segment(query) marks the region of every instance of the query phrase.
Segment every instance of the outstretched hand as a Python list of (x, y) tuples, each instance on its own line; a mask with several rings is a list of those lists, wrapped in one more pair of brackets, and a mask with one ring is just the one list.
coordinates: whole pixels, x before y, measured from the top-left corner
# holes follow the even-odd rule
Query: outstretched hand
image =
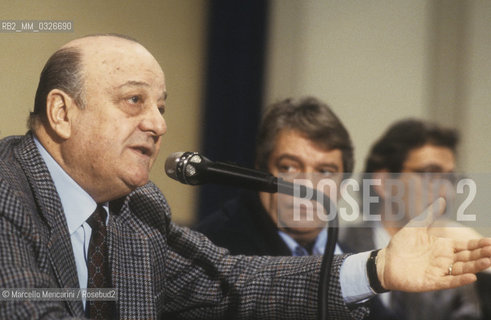
[(383, 287), (389, 290), (395, 290), (411, 292), (419, 292), (453, 288), (471, 283), (477, 279), (475, 273), (483, 270), (491, 266), (491, 238), (485, 238), (469, 240), (456, 240), (448, 238), (436, 237), (429, 232), (429, 227), (437, 216), (441, 215), (445, 207), (445, 202), (444, 198), (439, 198), (421, 214), (410, 221), (406, 226), (393, 236), (388, 246), (379, 252), (376, 259), (377, 273)]

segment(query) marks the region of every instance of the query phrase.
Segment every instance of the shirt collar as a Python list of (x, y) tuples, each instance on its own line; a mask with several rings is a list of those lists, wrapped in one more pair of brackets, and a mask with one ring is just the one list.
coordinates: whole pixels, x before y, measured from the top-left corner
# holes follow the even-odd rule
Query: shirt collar
[[(325, 244), (327, 240), (327, 230), (324, 228), (318, 235), (312, 250), (312, 254), (315, 255), (323, 255), (325, 250)], [(278, 233), (288, 247), (292, 253), (298, 252), (298, 248), (300, 247), (302, 249), (306, 251), (306, 250), (297, 243), (291, 236), (286, 233), (282, 231), (278, 231)]]
[(50, 173), (60, 198), (65, 215), (70, 235), (74, 233), (88, 218), (95, 210), (97, 206), (97, 204), (84, 189), (72, 179), (52, 157), (39, 141), (35, 136), (34, 141), (42, 157), (45, 162)]

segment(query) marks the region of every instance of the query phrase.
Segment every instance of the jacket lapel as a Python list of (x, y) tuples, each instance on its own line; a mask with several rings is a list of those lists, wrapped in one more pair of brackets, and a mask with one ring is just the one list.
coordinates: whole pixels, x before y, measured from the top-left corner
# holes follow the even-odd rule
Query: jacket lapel
[(115, 213), (112, 208), (108, 227), (109, 245), (109, 256), (112, 272), (112, 282), (114, 287), (118, 290), (119, 318), (124, 319), (156, 319), (155, 300), (152, 271), (150, 247), (150, 241), (143, 227), (132, 213), (129, 207), (130, 196), (126, 198), (126, 202)]
[[(44, 162), (35, 145), (32, 134), (28, 133), (24, 138), (16, 151), (16, 155), (27, 177), (37, 205), (39, 214), (49, 227), (48, 244), (49, 257), (52, 267), (60, 288), (80, 288), (75, 262), (66, 220), (58, 194), (49, 172)], [(66, 301), (67, 304), (72, 314), (79, 316), (84, 315), (82, 301)]]

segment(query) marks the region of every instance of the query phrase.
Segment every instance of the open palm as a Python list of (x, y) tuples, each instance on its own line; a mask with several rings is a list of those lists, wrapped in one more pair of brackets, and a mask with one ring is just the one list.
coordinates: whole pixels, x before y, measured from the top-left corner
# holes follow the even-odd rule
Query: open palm
[(419, 292), (452, 288), (468, 284), (476, 280), (475, 273), (487, 268), (491, 265), (491, 239), (487, 238), (468, 240), (456, 240), (434, 236), (429, 232), (429, 228), (434, 219), (443, 212), (445, 205), (444, 199), (440, 198), (431, 205), (419, 216), (410, 221), (406, 226), (393, 236), (388, 246), (380, 251), (376, 259), (378, 275), (383, 287), (387, 289), (411, 292)]

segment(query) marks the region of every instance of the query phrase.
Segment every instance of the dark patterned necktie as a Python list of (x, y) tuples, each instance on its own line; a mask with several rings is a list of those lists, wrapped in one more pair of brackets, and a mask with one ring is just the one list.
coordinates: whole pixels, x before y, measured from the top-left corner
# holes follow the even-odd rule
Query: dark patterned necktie
[[(108, 261), (108, 255), (106, 235), (107, 235), (105, 223), (106, 219), (106, 212), (102, 206), (98, 205), (95, 211), (87, 220), (87, 222), (92, 229), (91, 239), (89, 245), (87, 266), (88, 268), (88, 283), (87, 288), (111, 288), (111, 282), (110, 271)], [(114, 301), (107, 301), (89, 300), (87, 302), (86, 313), (90, 319), (112, 319), (114, 316)]]

